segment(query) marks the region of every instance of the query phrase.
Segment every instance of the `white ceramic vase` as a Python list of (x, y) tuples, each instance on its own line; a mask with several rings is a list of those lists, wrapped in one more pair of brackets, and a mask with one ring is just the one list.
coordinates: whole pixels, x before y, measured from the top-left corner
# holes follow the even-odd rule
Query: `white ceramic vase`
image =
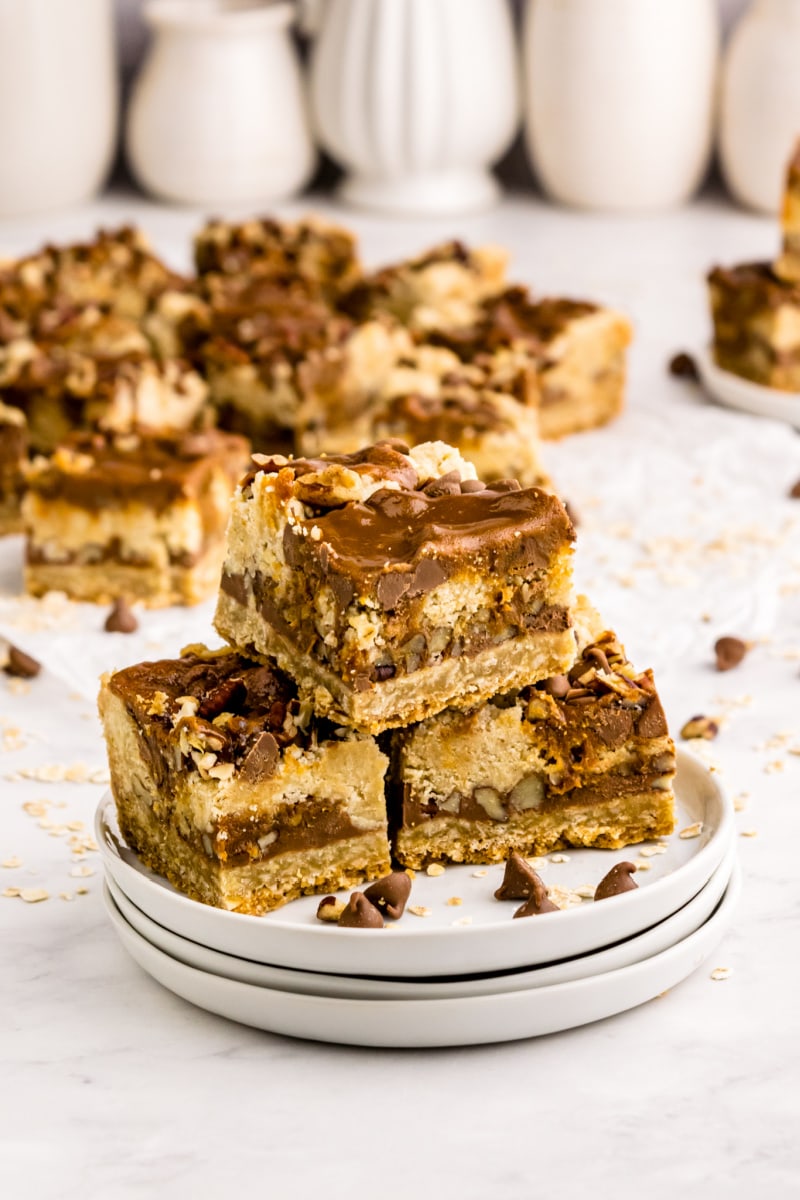
[(779, 209), (786, 165), (800, 133), (800, 0), (754, 0), (733, 33), (726, 55), (723, 73), (719, 144), (723, 170), (728, 186), (742, 204), (772, 214)]
[(311, 69), (311, 101), (316, 130), (323, 147), (349, 172), (340, 191), (345, 200), (356, 205), (401, 214), (451, 214), (483, 208), (495, 201), (500, 190), (489, 168), (509, 145), (519, 120), (518, 73), (512, 21), (507, 0), (323, 0), (314, 4), (317, 29)]
[(93, 195), (104, 181), (115, 150), (118, 106), (112, 0), (2, 0), (0, 7), (0, 217), (21, 215), (80, 203)]
[(577, 207), (606, 210), (643, 210), (669, 207), (685, 201), (701, 183), (708, 167), (713, 139), (719, 35), (717, 0), (528, 0), (524, 29), (526, 139), (530, 158), (546, 190), (558, 201)]
[(300, 66), (290, 32), (292, 5), (254, 0), (149, 0), (144, 13), (154, 32), (154, 42), (134, 88), (128, 119), (127, 152), (134, 173), (144, 188), (170, 201), (203, 206), (268, 202), (289, 196), (304, 186), (313, 170), (315, 155), (310, 135)]

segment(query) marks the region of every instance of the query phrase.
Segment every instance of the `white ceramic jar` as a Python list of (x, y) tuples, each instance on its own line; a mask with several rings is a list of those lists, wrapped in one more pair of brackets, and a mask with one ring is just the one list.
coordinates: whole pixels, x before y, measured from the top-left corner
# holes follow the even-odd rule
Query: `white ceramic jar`
[(136, 177), (146, 189), (168, 200), (186, 204), (209, 205), (268, 202), (287, 197), (308, 182), (315, 160), (308, 124), (302, 76), (290, 29), (294, 11), (290, 3), (270, 3), (266, 0), (149, 0), (144, 14), (154, 33), (154, 41), (134, 88), (127, 125), (127, 155)]
[(525, 104), (526, 140), (532, 164), (547, 191), (560, 202), (583, 208), (614, 210), (642, 210), (669, 207), (685, 201), (700, 184), (709, 164), (713, 138), (719, 34), (718, 0), (528, 0), (524, 28)]
[(340, 191), (344, 199), (356, 205), (404, 214), (455, 213), (484, 208), (497, 198), (499, 188), (489, 169), (509, 145), (517, 126), (519, 109), (517, 61), (512, 22), (507, 0), (324, 0), (315, 2), (317, 33), (311, 67), (311, 100), (316, 129), (323, 147), (349, 171)]
[(779, 209), (786, 165), (800, 133), (800, 0), (754, 0), (733, 33), (726, 55), (723, 73), (719, 144), (723, 170), (728, 186), (741, 203), (761, 211), (773, 213)]
[(96, 192), (105, 179), (115, 150), (118, 107), (112, 0), (2, 0), (0, 7), (0, 217), (16, 216), (80, 203)]

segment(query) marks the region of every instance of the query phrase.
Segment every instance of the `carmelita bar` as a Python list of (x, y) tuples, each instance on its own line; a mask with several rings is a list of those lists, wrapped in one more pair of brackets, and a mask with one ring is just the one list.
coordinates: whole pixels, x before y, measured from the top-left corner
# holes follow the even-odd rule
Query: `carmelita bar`
[(372, 733), (418, 720), (449, 705), (471, 706), (500, 691), (563, 672), (573, 664), (575, 649), (570, 612), (573, 527), (561, 502), (551, 494), (507, 480), (486, 485), (476, 480), (474, 468), (445, 443), (426, 443), (405, 452), (384, 442), (353, 454), (313, 460), (260, 457), (235, 494), (216, 622), (219, 633), (239, 651), (277, 659), (320, 713)]
[(388, 761), (373, 739), (314, 720), (309, 705), (300, 703), (293, 683), (276, 668), (252, 663), (231, 652), (189, 646), (180, 659), (138, 664), (104, 678), (99, 702), (108, 748), (112, 787), (122, 834), (141, 859), (185, 894), (218, 907), (259, 915), (305, 893), (349, 887), (386, 874), (390, 868), (383, 780)]

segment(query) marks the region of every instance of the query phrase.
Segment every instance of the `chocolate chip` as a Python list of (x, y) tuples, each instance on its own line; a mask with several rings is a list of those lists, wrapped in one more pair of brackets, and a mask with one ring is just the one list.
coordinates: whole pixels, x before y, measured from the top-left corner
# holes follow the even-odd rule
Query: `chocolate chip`
[(798, 479), (796, 483), (792, 486), (788, 494), (789, 498), (796, 499), (800, 499), (800, 479)]
[(683, 739), (688, 740), (696, 739), (713, 740), (719, 732), (719, 726), (713, 719), (702, 715), (696, 715), (684, 724), (680, 732)]
[(393, 919), (399, 919), (403, 914), (411, 889), (411, 879), (404, 871), (396, 871), (375, 882), (365, 889), (364, 896), (377, 908)]
[(675, 353), (669, 363), (669, 373), (675, 377), (695, 381), (699, 381), (699, 371), (695, 360), (692, 356), (685, 352)]
[(372, 675), (373, 679), (377, 682), (381, 682), (393, 678), (396, 672), (396, 667), (392, 664), (378, 664), (373, 668)]
[(280, 752), (278, 742), (272, 734), (266, 731), (261, 733), (244, 760), (240, 770), (240, 780), (250, 783), (271, 778), (277, 768)]
[(634, 863), (626, 861), (617, 864), (608, 872), (597, 886), (594, 897), (595, 901), (612, 897), (631, 890), (637, 890), (638, 886), (631, 876), (637, 869)]
[(381, 928), (385, 925), (383, 918), (378, 910), (366, 897), (363, 893), (356, 891), (351, 895), (348, 903), (339, 917), (339, 925), (343, 927), (356, 928)]
[(734, 668), (740, 664), (747, 653), (748, 648), (746, 643), (737, 637), (725, 636), (718, 639), (715, 644), (716, 665), (717, 671), (726, 671)]
[(478, 480), (463, 480), (460, 485), (460, 490), (462, 494), (467, 494), (479, 492), (485, 490), (486, 486), (484, 483)]
[(332, 895), (323, 898), (319, 903), (316, 914), (317, 919), (326, 923), (337, 923), (344, 910), (345, 904)]
[(504, 478), (492, 482), (489, 486), (489, 490), (501, 493), (521, 491), (521, 485), (516, 479)]
[(3, 668), (4, 672), (10, 676), (28, 679), (37, 677), (41, 670), (41, 665), (36, 659), (9, 643), (7, 660)]
[(138, 628), (138, 622), (124, 597), (118, 597), (114, 602), (113, 606), (104, 623), (104, 627), (107, 632), (113, 632), (128, 634), (135, 632)]
[(411, 585), (412, 577), (410, 572), (391, 571), (381, 576), (378, 580), (376, 590), (378, 600), (384, 610), (389, 611), (394, 610)]
[(537, 874), (535, 887), (531, 896), (514, 912), (514, 918), (522, 918), (544, 914), (550, 912), (559, 911), (558, 906), (549, 899), (544, 883)]
[(571, 685), (568, 678), (563, 675), (555, 675), (544, 681), (543, 690), (556, 699), (564, 699), (571, 690)]
[(427, 483), (422, 489), (423, 493), (432, 498), (447, 495), (455, 495), (461, 493), (461, 481), (459, 472), (455, 470), (442, 475), (438, 478)]
[(500, 886), (494, 893), (496, 899), (500, 900), (517, 899), (528, 899), (534, 894), (537, 882), (541, 883), (540, 877), (517, 852), (511, 852), (505, 866), (504, 878)]
[(584, 658), (594, 666), (609, 674), (613, 673), (605, 653), (599, 646), (592, 646), (587, 649), (584, 654)]

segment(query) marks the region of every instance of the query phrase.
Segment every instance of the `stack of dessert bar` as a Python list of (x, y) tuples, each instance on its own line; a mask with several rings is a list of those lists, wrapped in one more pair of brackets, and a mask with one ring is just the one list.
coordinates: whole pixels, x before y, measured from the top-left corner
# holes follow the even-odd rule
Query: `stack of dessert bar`
[(714, 335), (713, 351), (716, 362), (724, 369), (757, 383), (782, 390), (800, 392), (800, 145), (799, 141), (787, 169), (781, 221), (782, 241), (780, 253), (774, 262), (757, 261), (728, 267), (716, 267), (709, 273), (708, 280)]
[(190, 646), (178, 660), (139, 664), (104, 679), (100, 701), (121, 831), (143, 861), (189, 895), (224, 908), (260, 914), (302, 894), (348, 887), (386, 874), (393, 859), (403, 867), (502, 861), (512, 850), (528, 856), (570, 845), (616, 847), (672, 832), (674, 752), (651, 674), (633, 669), (620, 644), (572, 594), (572, 526), (562, 503), (549, 492), (505, 478), (484, 483), (456, 449), (438, 441), (409, 448), (385, 441), (352, 453), (305, 459), (257, 455), (235, 493), (215, 624), (227, 645), (222, 651)]

